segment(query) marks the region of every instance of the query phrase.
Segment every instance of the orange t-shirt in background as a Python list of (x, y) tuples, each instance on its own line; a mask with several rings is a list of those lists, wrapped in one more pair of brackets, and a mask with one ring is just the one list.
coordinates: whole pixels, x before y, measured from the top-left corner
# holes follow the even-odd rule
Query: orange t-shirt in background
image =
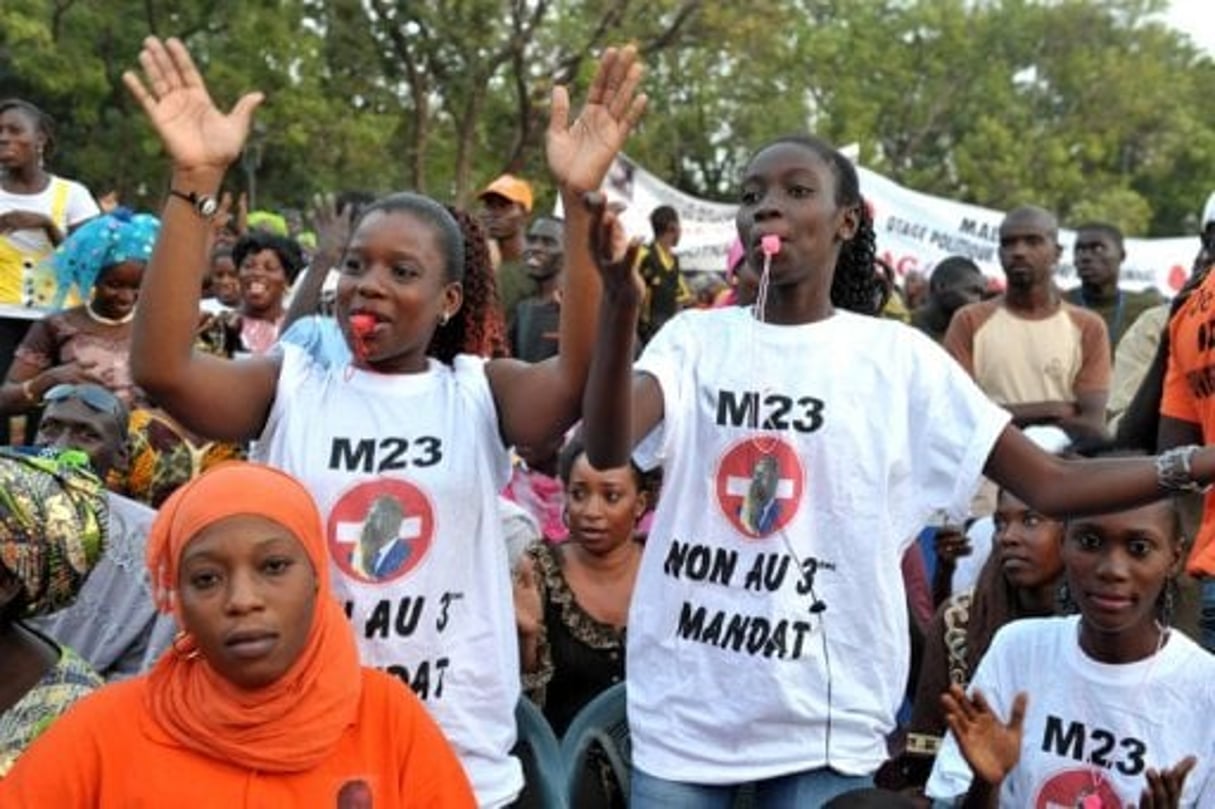
[[(1160, 410), (1162, 416), (1200, 425), (1204, 443), (1212, 443), (1215, 438), (1215, 272), (1211, 271), (1169, 322), (1169, 356)], [(1204, 499), (1203, 517), (1187, 563), (1187, 572), (1197, 576), (1215, 576), (1215, 493), (1208, 493)]]
[(156, 726), (146, 709), (147, 677), (142, 677), (109, 686), (82, 701), (47, 730), (0, 783), (0, 805), (7, 809), (94, 809), (187, 806), (199, 809), (279, 809), (283, 807), (326, 809), (402, 809), (406, 807), (466, 808), (476, 806), (470, 785), (453, 751), (416, 697), (398, 680), (364, 667), (361, 699), (355, 723), (347, 729), (329, 759), (314, 769), (299, 773), (266, 774), (195, 753), (178, 746)]

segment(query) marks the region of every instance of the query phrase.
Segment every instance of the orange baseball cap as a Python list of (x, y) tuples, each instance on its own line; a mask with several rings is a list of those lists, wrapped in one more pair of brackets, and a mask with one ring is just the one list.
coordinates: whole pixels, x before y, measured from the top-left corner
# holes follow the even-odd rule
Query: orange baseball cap
[(527, 212), (531, 213), (533, 202), (533, 192), (529, 183), (510, 174), (503, 174), (497, 178), (479, 193), (478, 197), (483, 198), (490, 194), (496, 194), (521, 205)]

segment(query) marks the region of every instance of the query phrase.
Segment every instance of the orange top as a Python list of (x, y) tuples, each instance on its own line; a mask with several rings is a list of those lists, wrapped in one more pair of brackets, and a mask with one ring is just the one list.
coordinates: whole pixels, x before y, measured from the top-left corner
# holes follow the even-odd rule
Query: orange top
[[(1215, 291), (1215, 271), (1211, 271), (1193, 292), (1169, 322), (1169, 356), (1160, 410), (1162, 416), (1194, 424), (1200, 428), (1204, 445), (1215, 443), (1215, 342), (1212, 338), (1210, 304)], [(1202, 521), (1187, 562), (1187, 572), (1194, 576), (1215, 577), (1215, 500), (1215, 490), (1205, 495)]]
[(199, 809), (343, 809), (417, 807), (475, 807), (474, 797), (460, 764), (422, 705), (402, 683), (374, 670), (362, 669), (361, 696), (355, 721), (343, 733), (331, 755), (309, 771), (268, 774), (196, 753), (174, 742), (149, 715), (147, 676), (112, 685), (81, 701), (31, 746), (7, 777), (0, 780), (0, 805), (6, 809), (156, 807), (188, 806)]

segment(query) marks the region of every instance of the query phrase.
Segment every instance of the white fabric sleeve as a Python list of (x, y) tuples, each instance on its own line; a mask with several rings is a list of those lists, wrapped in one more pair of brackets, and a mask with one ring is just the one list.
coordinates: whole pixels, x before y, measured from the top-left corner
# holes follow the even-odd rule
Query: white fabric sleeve
[(907, 338), (926, 341), (920, 349), (915, 385), (927, 395), (918, 403), (924, 428), (915, 434), (909, 459), (913, 467), (913, 477), (923, 500), (918, 506), (926, 513), (942, 510), (953, 520), (961, 522), (967, 517), (971, 500), (981, 481), (982, 473), (1000, 435), (1012, 418), (1009, 412), (993, 403), (954, 360), (920, 333), (914, 332)]
[(646, 347), (641, 357), (635, 364), (635, 372), (653, 377), (660, 387), (663, 399), (663, 419), (635, 448), (633, 454), (634, 462), (641, 468), (648, 471), (662, 464), (667, 457), (671, 438), (675, 433), (673, 426), (686, 408), (686, 389), (695, 366), (698, 344), (697, 335), (691, 327), (694, 312), (682, 312), (667, 322)]
[(66, 219), (69, 226), (74, 226), (82, 222), (95, 217), (101, 213), (100, 209), (89, 190), (83, 185), (77, 182), (68, 180), (69, 187), (66, 206)]

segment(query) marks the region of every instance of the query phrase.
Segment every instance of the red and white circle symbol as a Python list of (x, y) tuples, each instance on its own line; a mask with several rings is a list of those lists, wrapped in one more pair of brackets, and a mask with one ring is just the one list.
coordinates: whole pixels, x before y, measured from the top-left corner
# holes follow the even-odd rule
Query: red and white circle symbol
[(798, 511), (804, 491), (805, 475), (801, 462), (792, 446), (778, 437), (742, 440), (727, 450), (720, 460), (715, 478), (717, 502), (723, 514), (740, 533), (751, 538), (764, 538), (782, 529)]
[(327, 528), (327, 535), (331, 556), (345, 574), (357, 580), (370, 583), (387, 583), (401, 578), (416, 568), (431, 548), (435, 523), (432, 505), (424, 493), (408, 481), (390, 478), (382, 478), (360, 483), (342, 494), (330, 512)]
[(1103, 807), (1121, 807), (1124, 803), (1104, 773), (1096, 769), (1069, 769), (1053, 775), (1046, 781), (1038, 792), (1033, 804), (1036, 809), (1070, 809), (1074, 807), (1099, 809)]

